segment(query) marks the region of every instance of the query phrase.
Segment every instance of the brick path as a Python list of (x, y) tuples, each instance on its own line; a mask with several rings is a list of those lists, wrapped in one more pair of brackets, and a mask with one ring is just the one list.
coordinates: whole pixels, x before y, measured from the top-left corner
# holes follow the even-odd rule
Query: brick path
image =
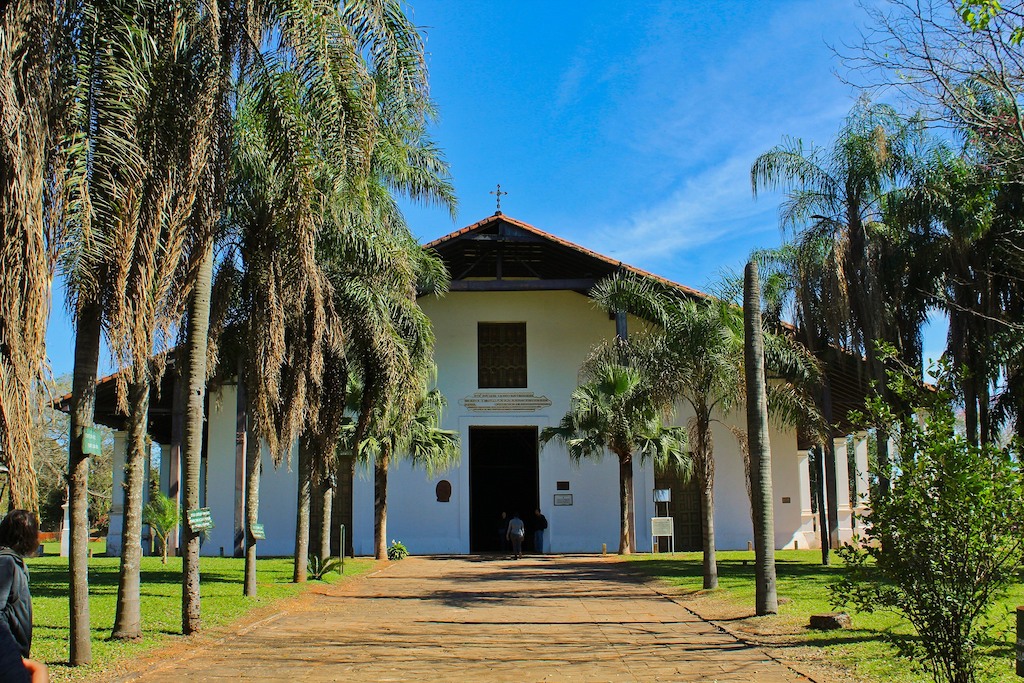
[(157, 681), (248, 679), (338, 681), (700, 681), (755, 681), (762, 683), (809, 680), (754, 648), (736, 640), (645, 585), (610, 556), (528, 557), (518, 561), (471, 557), (443, 558), (410, 557), (365, 578), (337, 586), (319, 588), (320, 594), (292, 603), (279, 614), (226, 639), (204, 645), (201, 639), (185, 658), (167, 661), (128, 680)]

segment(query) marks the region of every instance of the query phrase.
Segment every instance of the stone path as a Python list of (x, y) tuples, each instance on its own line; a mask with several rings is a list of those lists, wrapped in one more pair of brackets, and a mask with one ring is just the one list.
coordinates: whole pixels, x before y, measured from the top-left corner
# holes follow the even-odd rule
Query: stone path
[(475, 557), (436, 558), (410, 557), (360, 580), (316, 589), (319, 594), (293, 603), (279, 614), (226, 639), (204, 645), (201, 639), (184, 658), (166, 661), (126, 680), (153, 681), (207, 680), (410, 681), (751, 681), (762, 683), (809, 680), (755, 647), (743, 644), (644, 584), (612, 557), (570, 556), (566, 557), (528, 557), (518, 561)]

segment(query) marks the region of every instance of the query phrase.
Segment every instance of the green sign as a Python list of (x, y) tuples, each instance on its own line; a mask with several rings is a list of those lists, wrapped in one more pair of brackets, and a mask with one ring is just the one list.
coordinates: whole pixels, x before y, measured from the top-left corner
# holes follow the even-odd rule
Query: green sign
[(250, 525), (250, 532), (254, 540), (266, 540), (264, 526), (261, 524), (254, 523)]
[(206, 508), (195, 509), (187, 511), (188, 524), (193, 533), (198, 533), (214, 528), (210, 508)]
[(102, 452), (102, 448), (101, 444), (102, 440), (101, 433), (99, 429), (95, 427), (84, 427), (82, 435), (82, 454), (100, 455)]

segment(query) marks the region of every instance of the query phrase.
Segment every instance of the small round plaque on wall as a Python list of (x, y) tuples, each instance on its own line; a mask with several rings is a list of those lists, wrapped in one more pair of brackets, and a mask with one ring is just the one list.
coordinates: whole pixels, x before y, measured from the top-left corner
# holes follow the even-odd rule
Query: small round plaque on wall
[(450, 501), (452, 491), (452, 487), (450, 482), (446, 480), (440, 480), (436, 486), (436, 490), (437, 502), (441, 502), (446, 503)]

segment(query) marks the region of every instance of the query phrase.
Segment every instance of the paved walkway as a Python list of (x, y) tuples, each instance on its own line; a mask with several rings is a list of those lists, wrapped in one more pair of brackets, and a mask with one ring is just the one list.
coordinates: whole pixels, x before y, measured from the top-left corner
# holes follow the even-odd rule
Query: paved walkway
[(195, 648), (182, 659), (168, 661), (130, 680), (153, 681), (207, 680), (428, 681), (748, 681), (767, 683), (809, 680), (755, 648), (736, 640), (645, 585), (610, 556), (530, 557), (517, 561), (480, 557), (408, 558), (365, 578), (337, 586), (318, 588), (319, 594), (292, 604), (283, 612), (234, 636)]

